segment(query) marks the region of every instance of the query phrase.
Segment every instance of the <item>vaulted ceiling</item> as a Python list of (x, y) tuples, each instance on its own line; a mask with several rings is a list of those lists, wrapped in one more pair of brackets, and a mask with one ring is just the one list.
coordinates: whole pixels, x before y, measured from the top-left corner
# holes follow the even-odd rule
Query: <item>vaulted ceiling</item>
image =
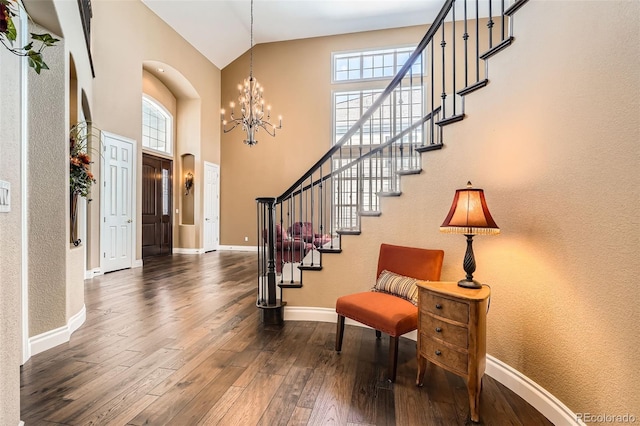
[[(440, 0), (254, 0), (254, 44), (382, 29), (431, 23), (444, 2)], [(142, 0), (148, 7), (219, 68), (223, 68), (250, 48), (250, 21), (251, 9), (250, 0)]]

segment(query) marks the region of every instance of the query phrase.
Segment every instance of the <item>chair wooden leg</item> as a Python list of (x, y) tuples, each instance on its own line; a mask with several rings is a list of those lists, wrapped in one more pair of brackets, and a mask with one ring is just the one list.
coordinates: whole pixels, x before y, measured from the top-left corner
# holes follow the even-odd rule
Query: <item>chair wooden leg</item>
[(338, 314), (338, 318), (336, 332), (336, 339), (335, 348), (336, 352), (341, 352), (342, 342), (343, 338), (345, 321), (345, 317)]
[(388, 369), (389, 377), (389, 381), (395, 382), (396, 378), (397, 366), (397, 362), (399, 343), (399, 337), (390, 336), (389, 353), (389, 364)]

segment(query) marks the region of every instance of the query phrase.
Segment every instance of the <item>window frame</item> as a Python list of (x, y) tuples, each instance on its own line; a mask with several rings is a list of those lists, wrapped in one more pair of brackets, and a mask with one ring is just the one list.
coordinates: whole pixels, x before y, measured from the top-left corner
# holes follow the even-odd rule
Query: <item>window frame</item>
[[(359, 49), (331, 52), (331, 85), (342, 84), (357, 83), (379, 81), (392, 80), (399, 70), (397, 60), (398, 54), (407, 53), (411, 55), (418, 45), (403, 45), (374, 48)], [(375, 54), (384, 55), (392, 53), (394, 55), (393, 60), (393, 73), (389, 76), (367, 77), (363, 77), (363, 71), (365, 68), (363, 64), (362, 57), (369, 56), (375, 57)], [(359, 78), (336, 79), (337, 67), (337, 61), (343, 57), (354, 57), (358, 56), (360, 59), (360, 64), (359, 68), (360, 74)], [(424, 75), (425, 71), (425, 55), (423, 54), (421, 60), (421, 74)], [(384, 69), (384, 65), (381, 67)], [(370, 69), (376, 69), (375, 67)]]
[[(164, 105), (156, 99), (145, 93), (143, 93), (141, 105), (142, 123), (141, 129), (142, 133), (142, 137), (141, 144), (143, 152), (147, 152), (155, 155), (159, 155), (171, 158), (173, 158), (174, 150), (174, 117)], [(156, 111), (162, 115), (165, 120), (165, 133), (166, 137), (165, 141), (165, 145), (169, 149), (165, 150), (162, 150), (145, 145), (145, 132), (144, 115), (145, 101), (157, 110)], [(154, 140), (158, 140), (156, 137)]]

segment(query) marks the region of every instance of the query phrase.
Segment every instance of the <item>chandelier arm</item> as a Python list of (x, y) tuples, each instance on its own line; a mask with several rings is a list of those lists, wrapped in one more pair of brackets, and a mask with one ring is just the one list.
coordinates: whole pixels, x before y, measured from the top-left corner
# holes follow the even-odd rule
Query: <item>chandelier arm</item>
[(223, 133), (227, 133), (235, 129), (240, 123), (240, 121), (236, 120), (234, 120), (233, 122), (232, 120), (233, 126), (229, 128), (227, 128), (225, 124), (225, 126), (223, 126)]
[(269, 122), (264, 122), (259, 124), (259, 126), (263, 128), (267, 134), (268, 134), (273, 137), (275, 137), (276, 131), (277, 128), (272, 124)]

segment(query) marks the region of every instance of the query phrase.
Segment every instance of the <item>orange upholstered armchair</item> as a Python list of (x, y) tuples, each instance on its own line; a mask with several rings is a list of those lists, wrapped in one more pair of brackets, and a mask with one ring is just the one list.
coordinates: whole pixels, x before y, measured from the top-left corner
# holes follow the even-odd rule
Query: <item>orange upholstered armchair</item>
[(341, 352), (346, 317), (366, 325), (376, 330), (376, 335), (379, 339), (382, 331), (390, 336), (388, 373), (390, 381), (395, 381), (397, 366), (398, 345), (400, 336), (416, 329), (418, 316), (416, 280), (425, 280), (438, 281), (440, 277), (444, 254), (443, 250), (433, 250), (381, 244), (377, 269), (377, 280), (374, 290), (343, 296), (337, 299), (336, 306), (338, 317), (335, 350)]

